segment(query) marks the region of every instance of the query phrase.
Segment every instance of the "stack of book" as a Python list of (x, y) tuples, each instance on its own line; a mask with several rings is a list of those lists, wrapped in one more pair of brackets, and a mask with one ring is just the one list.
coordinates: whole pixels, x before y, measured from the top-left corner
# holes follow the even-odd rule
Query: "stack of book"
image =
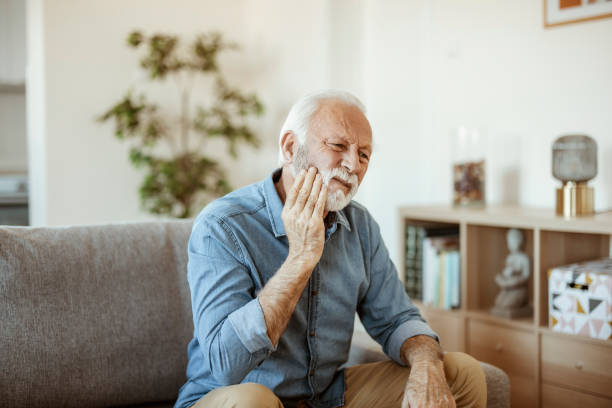
[(411, 299), (422, 300), (422, 255), (423, 241), (425, 237), (425, 229), (414, 225), (407, 225), (405, 231), (405, 268), (404, 272), (406, 292)]
[(407, 224), (405, 232), (405, 281), (407, 294), (413, 299), (423, 301), (423, 303), (446, 309), (458, 308), (460, 304), (460, 263), (458, 238), (459, 232), (457, 227), (423, 227)]

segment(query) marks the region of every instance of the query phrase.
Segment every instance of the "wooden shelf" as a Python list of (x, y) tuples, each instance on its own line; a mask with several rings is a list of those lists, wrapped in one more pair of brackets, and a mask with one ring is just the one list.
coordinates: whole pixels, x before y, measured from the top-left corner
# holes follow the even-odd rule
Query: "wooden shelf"
[[(449, 351), (464, 351), (483, 361), (489, 362), (502, 368), (510, 377), (513, 406), (549, 407), (552, 401), (559, 402), (554, 393), (566, 393), (573, 400), (582, 399), (582, 408), (595, 406), (603, 400), (612, 407), (612, 394), (600, 385), (602, 376), (606, 378), (612, 367), (612, 341), (555, 332), (548, 328), (548, 270), (556, 266), (611, 256), (612, 212), (603, 212), (590, 217), (567, 219), (557, 216), (552, 209), (530, 208), (515, 206), (488, 206), (482, 209), (457, 208), (447, 205), (401, 207), (398, 212), (399, 225), (440, 226), (459, 226), (461, 265), (461, 305), (460, 309), (446, 310), (415, 302), (430, 325), (440, 335), (443, 348)], [(509, 228), (520, 228), (525, 238), (522, 249), (530, 258), (531, 276), (529, 284), (530, 302), (533, 306), (533, 315), (527, 318), (507, 319), (492, 315), (489, 311), (499, 290), (494, 279), (502, 269), (508, 253), (505, 236)], [(400, 228), (400, 254), (404, 254), (404, 230)], [(404, 257), (400, 256), (399, 268), (403, 276)], [(573, 358), (577, 368), (565, 364)], [(557, 369), (563, 371), (564, 377), (558, 377)], [(587, 359), (583, 369), (581, 357)], [(609, 378), (612, 384), (612, 373)]]
[(416, 305), (420, 310), (425, 310), (429, 313), (435, 314), (437, 313), (454, 314), (463, 316), (464, 312), (462, 309), (444, 309), (431, 305), (423, 304), (421, 301), (417, 300), (412, 300), (412, 303)]
[(467, 317), (496, 325), (513, 328), (528, 330), (533, 330), (535, 325), (534, 321), (532, 317), (512, 319), (495, 316), (486, 310), (479, 311), (467, 311)]
[(533, 318), (527, 317), (529, 318), (510, 319), (492, 315), (489, 311), (485, 310), (468, 311), (460, 309), (454, 309), (448, 310), (435, 307), (429, 305), (425, 305), (418, 301), (413, 300), (412, 303), (416, 305), (422, 313), (427, 316), (444, 315), (453, 316), (461, 318), (469, 318), (486, 322), (500, 326), (518, 328), (528, 330), (534, 330), (535, 326)]
[[(574, 342), (581, 343), (588, 345), (592, 345), (608, 347), (612, 347), (612, 340), (607, 340), (592, 338), (584, 336), (580, 336), (554, 331), (547, 327), (540, 327), (537, 329), (540, 334), (544, 334), (557, 337), (563, 339), (569, 340)], [(612, 353), (612, 349), (610, 352)]]
[(499, 226), (509, 228), (517, 228), (532, 229), (536, 226), (540, 229), (555, 231), (611, 234), (612, 211), (601, 212), (591, 216), (572, 219), (567, 219), (556, 215), (554, 209), (536, 208), (502, 205), (492, 205), (481, 209), (473, 208), (456, 208), (449, 205), (434, 205), (431, 206), (401, 207), (399, 211), (401, 217), (405, 219), (428, 220), (435, 222), (459, 223), (468, 223), (474, 225)]

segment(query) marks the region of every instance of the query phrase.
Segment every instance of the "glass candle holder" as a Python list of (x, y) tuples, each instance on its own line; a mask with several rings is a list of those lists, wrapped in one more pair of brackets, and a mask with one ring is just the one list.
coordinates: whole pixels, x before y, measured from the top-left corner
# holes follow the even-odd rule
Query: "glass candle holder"
[(485, 205), (485, 177), (484, 140), (482, 136), (482, 132), (476, 128), (469, 128), (461, 126), (453, 130), (451, 134), (451, 149), (452, 165), (453, 187), (453, 206), (473, 206), (480, 207)]

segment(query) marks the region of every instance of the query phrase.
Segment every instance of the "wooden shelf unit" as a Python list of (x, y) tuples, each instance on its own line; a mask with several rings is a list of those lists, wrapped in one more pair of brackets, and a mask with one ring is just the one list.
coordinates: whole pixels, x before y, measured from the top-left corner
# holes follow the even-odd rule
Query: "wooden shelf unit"
[[(481, 209), (438, 206), (403, 207), (399, 209), (400, 276), (404, 279), (404, 230), (406, 225), (432, 226), (445, 225), (459, 227), (461, 264), (461, 305), (459, 309), (445, 310), (415, 302), (430, 325), (440, 335), (443, 348), (448, 351), (464, 351), (482, 361), (488, 362), (502, 368), (510, 377), (512, 407), (575, 407), (578, 400), (581, 407), (612, 407), (612, 340), (603, 340), (554, 332), (548, 328), (548, 270), (556, 266), (611, 256), (612, 212), (600, 213), (590, 217), (571, 219), (556, 216), (553, 209), (538, 209), (515, 206), (488, 206)], [(525, 238), (522, 249), (530, 257), (531, 275), (529, 289), (533, 315), (527, 318), (507, 319), (489, 314), (499, 290), (494, 280), (495, 275), (501, 272), (507, 255), (506, 233), (509, 228), (521, 229)]]

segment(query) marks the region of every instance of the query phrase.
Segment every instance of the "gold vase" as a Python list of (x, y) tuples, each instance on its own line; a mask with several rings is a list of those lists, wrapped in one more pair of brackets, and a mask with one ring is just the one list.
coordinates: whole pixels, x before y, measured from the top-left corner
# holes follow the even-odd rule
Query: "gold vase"
[(591, 215), (594, 213), (594, 192), (593, 188), (588, 186), (586, 182), (580, 182), (566, 181), (562, 187), (556, 190), (556, 213), (567, 218), (578, 216)]

